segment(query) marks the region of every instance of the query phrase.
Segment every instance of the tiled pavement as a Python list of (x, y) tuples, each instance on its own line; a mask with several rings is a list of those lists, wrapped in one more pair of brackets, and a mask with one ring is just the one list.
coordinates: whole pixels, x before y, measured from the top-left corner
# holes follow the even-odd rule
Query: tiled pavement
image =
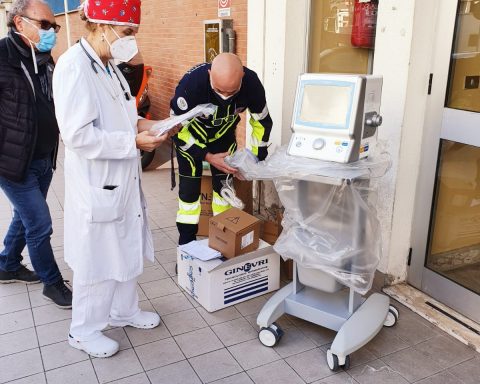
[[(210, 314), (196, 304), (177, 285), (174, 273), (176, 230), (174, 226), (176, 203), (176, 194), (169, 189), (169, 172), (165, 169), (144, 174), (143, 184), (150, 206), (150, 221), (155, 241), (156, 263), (147, 266), (139, 281), (139, 289), (142, 309), (158, 311), (164, 321), (158, 328), (151, 330), (139, 330), (131, 328), (110, 329), (105, 333), (120, 342), (121, 352), (109, 359), (90, 358), (85, 354), (68, 346), (66, 340), (71, 312), (59, 309), (42, 299), (40, 284), (28, 286), (21, 284), (0, 285), (0, 383), (33, 384), (115, 383), (130, 384), (156, 383), (177, 384), (215, 383), (230, 384), (293, 384), (297, 383), (352, 384), (393, 384), (412, 383), (431, 384), (480, 384), (480, 355), (447, 335), (398, 303), (400, 319), (396, 327), (383, 330), (373, 341), (352, 356), (350, 370), (332, 374), (325, 362), (325, 353), (335, 333), (290, 317), (283, 317), (280, 322), (285, 334), (278, 346), (272, 349), (263, 347), (257, 339), (256, 315), (269, 295)], [(57, 260), (65, 278), (71, 280), (72, 274), (63, 260), (63, 188), (62, 165), (60, 161), (48, 199), (54, 223), (52, 242)], [(9, 222), (10, 208), (6, 198), (0, 194), (0, 233), (2, 239)]]

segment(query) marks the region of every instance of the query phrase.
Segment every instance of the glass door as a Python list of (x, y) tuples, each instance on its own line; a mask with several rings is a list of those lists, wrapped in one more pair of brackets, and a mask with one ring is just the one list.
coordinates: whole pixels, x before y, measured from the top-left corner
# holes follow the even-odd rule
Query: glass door
[(374, 46), (378, 4), (378, 0), (365, 0), (360, 2), (353, 0), (310, 0), (310, 15), (309, 42), (307, 72), (312, 73), (347, 73), (366, 74), (372, 72)]
[(480, 148), (442, 138), (439, 160), (439, 167), (436, 180), (436, 189), (429, 244), (426, 261), (426, 268), (479, 295), (480, 291)]
[[(441, 64), (433, 65), (432, 78), (444, 74), (444, 81), (432, 82), (433, 96), (432, 101), (444, 99), (440, 110), (431, 104), (427, 117), (430, 127), (426, 127), (426, 132), (431, 135), (424, 153), (425, 163), (422, 168), (416, 225), (413, 236), (412, 253), (413, 260), (409, 272), (409, 282), (436, 299), (475, 321), (480, 323), (480, 1), (468, 0), (450, 0), (440, 3), (438, 26), (449, 22), (453, 28), (447, 28), (436, 39), (452, 42), (450, 53), (443, 48), (437, 49), (434, 60), (444, 60)], [(436, 44), (441, 48), (441, 40)]]

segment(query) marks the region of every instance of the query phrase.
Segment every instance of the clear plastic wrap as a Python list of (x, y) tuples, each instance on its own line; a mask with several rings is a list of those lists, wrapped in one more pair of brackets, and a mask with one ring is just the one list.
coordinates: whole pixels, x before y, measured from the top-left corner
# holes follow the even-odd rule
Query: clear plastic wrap
[(160, 121), (152, 126), (151, 130), (158, 137), (164, 134), (179, 125), (187, 121), (199, 116), (209, 116), (214, 114), (216, 110), (216, 106), (210, 103), (206, 104), (200, 104), (186, 113), (181, 115), (171, 117), (167, 119)]
[(376, 269), (381, 257), (381, 231), (375, 207), (370, 198), (375, 195), (374, 190), (370, 185), (370, 179), (383, 176), (390, 167), (390, 157), (384, 153), (349, 164), (329, 162), (289, 156), (286, 151), (286, 146), (278, 149), (267, 161), (257, 162), (244, 149), (228, 159), (228, 164), (240, 170), (242, 176), (248, 179), (273, 179), (280, 199), (285, 209), (284, 218), (282, 224), (284, 229), (273, 248), (285, 259), (292, 259), (306, 268), (319, 269), (333, 276), (336, 280), (362, 294), (366, 293), (371, 288)]
[(243, 149), (239, 150), (232, 156), (227, 157), (225, 160), (227, 164), (239, 170), (243, 177), (249, 180), (269, 180), (281, 177), (301, 178), (313, 175), (336, 178), (341, 177), (346, 179), (367, 178), (375, 178), (383, 176), (391, 166), (391, 160), (389, 155), (385, 152), (381, 152), (374, 156), (353, 163), (345, 164), (319, 160), (291, 156), (287, 154), (287, 146), (281, 146), (269, 158), (264, 161), (258, 162), (256, 157), (249, 149)]

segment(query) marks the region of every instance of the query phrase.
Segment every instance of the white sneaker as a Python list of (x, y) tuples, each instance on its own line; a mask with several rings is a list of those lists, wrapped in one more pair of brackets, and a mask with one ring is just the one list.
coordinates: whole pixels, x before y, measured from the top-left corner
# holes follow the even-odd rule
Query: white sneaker
[(145, 329), (149, 329), (157, 327), (160, 323), (160, 317), (157, 313), (153, 312), (140, 311), (136, 316), (129, 320), (118, 320), (110, 318), (110, 323), (109, 321), (110, 326), (119, 327), (132, 326), (130, 327)]
[(104, 358), (109, 357), (117, 353), (119, 349), (119, 343), (107, 337), (102, 334), (97, 338), (91, 341), (79, 341), (69, 334), (68, 341), (70, 346), (77, 349), (81, 350), (85, 352), (89, 355), (100, 358)]

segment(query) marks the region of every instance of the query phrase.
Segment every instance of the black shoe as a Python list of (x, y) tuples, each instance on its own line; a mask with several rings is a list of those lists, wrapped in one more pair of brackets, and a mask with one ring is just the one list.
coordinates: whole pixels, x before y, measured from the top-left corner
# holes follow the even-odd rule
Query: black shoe
[(0, 270), (0, 283), (13, 283), (17, 282), (21, 283), (32, 284), (40, 282), (40, 280), (36, 273), (27, 269), (23, 264), (17, 271), (4, 271)]
[(72, 293), (71, 289), (67, 286), (63, 280), (60, 281), (52, 285), (44, 286), (43, 293), (44, 298), (53, 301), (59, 308), (68, 309), (72, 308)]

